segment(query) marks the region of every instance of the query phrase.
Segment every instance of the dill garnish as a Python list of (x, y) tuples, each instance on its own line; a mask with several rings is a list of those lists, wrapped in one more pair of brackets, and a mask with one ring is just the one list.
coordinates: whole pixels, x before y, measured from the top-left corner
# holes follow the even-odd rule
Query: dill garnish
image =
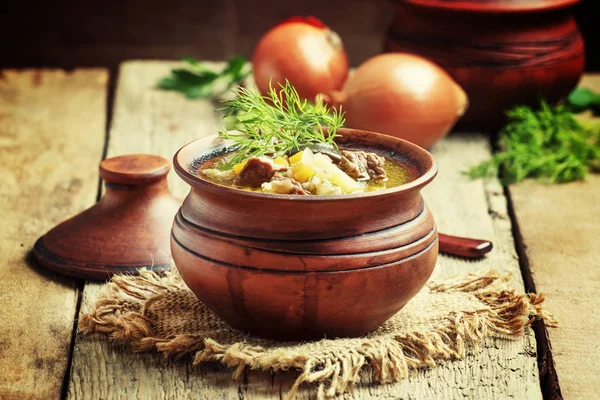
[(501, 151), (493, 155), (491, 159), (473, 167), (466, 173), (471, 179), (499, 175), (503, 184), (517, 183), (527, 178), (539, 178), (550, 183), (561, 183), (584, 179), (590, 170), (598, 169), (600, 160), (600, 130), (598, 126), (587, 127), (578, 121), (568, 107), (562, 105), (554, 107), (542, 100), (539, 111), (526, 106), (518, 106), (506, 113), (510, 121), (499, 133), (499, 146)]
[(335, 109), (330, 111), (319, 96), (314, 104), (301, 99), (294, 87), (286, 80), (285, 84), (279, 84), (280, 90), (271, 87), (268, 96), (262, 96), (257, 92), (241, 87), (234, 88), (235, 98), (224, 102), (225, 106), (221, 110), (225, 111), (224, 118), (235, 117), (237, 120), (236, 131), (219, 131), (219, 136), (234, 142), (234, 147), (237, 151), (227, 161), (224, 168), (228, 168), (250, 157), (266, 155), (283, 155), (299, 149), (308, 144), (320, 143), (337, 147), (334, 141), (337, 130), (344, 124), (343, 113)]

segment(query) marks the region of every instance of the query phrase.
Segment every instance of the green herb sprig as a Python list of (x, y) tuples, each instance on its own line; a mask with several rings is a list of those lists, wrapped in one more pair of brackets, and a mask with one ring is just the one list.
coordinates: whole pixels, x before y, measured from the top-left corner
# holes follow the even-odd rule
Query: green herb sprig
[(495, 154), (491, 159), (473, 167), (467, 173), (472, 179), (501, 174), (500, 178), (503, 184), (517, 183), (527, 178), (539, 178), (550, 183), (560, 183), (584, 179), (590, 170), (597, 169), (600, 161), (600, 130), (598, 126), (592, 127), (583, 126), (575, 117), (568, 107), (563, 105), (554, 108), (542, 100), (539, 111), (525, 106), (518, 106), (508, 112), (509, 123), (500, 132), (499, 146), (501, 151)]
[(257, 92), (241, 87), (234, 89), (235, 98), (224, 102), (225, 106), (221, 109), (225, 111), (224, 118), (235, 117), (237, 121), (236, 131), (219, 131), (219, 136), (234, 142), (234, 146), (237, 150), (223, 167), (227, 168), (250, 157), (266, 155), (282, 155), (299, 149), (304, 145), (316, 143), (322, 143), (337, 147), (334, 141), (337, 130), (344, 124), (343, 111), (334, 109), (330, 111), (319, 96), (314, 104), (302, 99), (294, 87), (286, 80), (285, 84), (279, 84), (279, 91), (271, 86), (268, 96), (262, 96)]
[(566, 99), (566, 104), (571, 111), (575, 113), (583, 112), (588, 110), (592, 110), (595, 115), (600, 115), (600, 93), (597, 93), (590, 89), (586, 88), (579, 87), (570, 93)]
[(176, 68), (171, 71), (171, 76), (160, 79), (157, 84), (158, 88), (165, 90), (177, 91), (184, 94), (188, 99), (209, 98), (218, 96), (229, 91), (232, 87), (245, 79), (251, 71), (250, 63), (243, 57), (235, 57), (230, 60), (225, 68), (220, 70), (199, 61), (192, 57), (183, 57), (182, 60), (185, 64), (185, 68)]

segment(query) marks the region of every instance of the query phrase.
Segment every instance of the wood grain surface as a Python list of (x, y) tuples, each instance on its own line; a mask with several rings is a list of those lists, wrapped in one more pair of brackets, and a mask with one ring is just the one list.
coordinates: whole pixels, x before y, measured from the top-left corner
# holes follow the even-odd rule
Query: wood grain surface
[[(568, 399), (596, 398), (600, 392), (600, 364), (597, 360), (600, 356), (597, 333), (600, 329), (600, 256), (598, 244), (600, 239), (600, 176), (591, 174), (586, 181), (559, 185), (549, 185), (533, 181), (526, 181), (509, 188), (529, 264), (537, 290), (547, 295), (547, 308), (556, 314), (560, 324), (560, 329), (548, 329), (555, 367), (563, 396)], [(579, 85), (600, 91), (600, 75), (587, 75)]]
[[(79, 336), (76, 341), (68, 394), (71, 399), (88, 398), (116, 399), (121, 398), (158, 399), (170, 398), (231, 399), (281, 399), (290, 388), (295, 376), (293, 372), (275, 376), (261, 372), (248, 372), (242, 382), (234, 382), (229, 371), (217, 365), (194, 367), (184, 361), (169, 361), (156, 354), (133, 354), (126, 350), (108, 343), (105, 338), (88, 338)], [(490, 268), (514, 274), (514, 285), (522, 290), (523, 286), (513, 242), (505, 195), (498, 181), (469, 181), (461, 174), (468, 166), (489, 157), (490, 151), (487, 138), (483, 135), (466, 135), (454, 134), (436, 146), (434, 153), (440, 165), (440, 175), (424, 193), (441, 229), (445, 233), (493, 240), (495, 248), (483, 261), (471, 261), (441, 256), (434, 274), (436, 278)], [(387, 385), (371, 385), (369, 373), (363, 374), (364, 381), (346, 399), (401, 398), (541, 398), (533, 335), (528, 329), (525, 336), (516, 340), (488, 340), (480, 351), (471, 350), (464, 360), (447, 363), (436, 368), (416, 372), (403, 382)], [(212, 103), (205, 101), (191, 102), (176, 94), (159, 92), (152, 88), (156, 79), (166, 74), (172, 64), (159, 62), (127, 62), (122, 67), (117, 90), (113, 124), (110, 133), (109, 156), (133, 152), (152, 152), (169, 158), (181, 145), (195, 138), (213, 133), (218, 124)], [(82, 312), (86, 312), (98, 296), (101, 286), (87, 283), (84, 290)], [(187, 186), (171, 173), (170, 182), (174, 195), (183, 196), (187, 191)], [(316, 388), (306, 385), (296, 397), (300, 399), (316, 398)]]
[(107, 71), (100, 69), (65, 71), (57, 70), (16, 71), (6, 70), (0, 73), (0, 224), (0, 272), (3, 278), (0, 293), (0, 398), (33, 398), (46, 399), (59, 398), (68, 362), (79, 289), (75, 281), (60, 277), (36, 265), (28, 255), (36, 239), (54, 225), (94, 203), (98, 184), (97, 170), (101, 157), (105, 133)]

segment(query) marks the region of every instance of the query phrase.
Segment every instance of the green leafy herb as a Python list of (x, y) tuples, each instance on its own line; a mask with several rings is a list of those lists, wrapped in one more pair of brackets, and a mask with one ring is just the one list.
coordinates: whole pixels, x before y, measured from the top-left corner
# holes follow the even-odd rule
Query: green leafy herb
[(171, 71), (171, 76), (160, 79), (157, 84), (160, 89), (181, 92), (189, 99), (207, 98), (217, 96), (228, 91), (236, 84), (240, 82), (247, 77), (251, 70), (249, 62), (243, 57), (235, 57), (230, 60), (225, 68), (221, 71), (211, 66), (206, 65), (192, 57), (183, 57), (182, 61), (186, 64), (185, 68), (176, 68)]
[(271, 155), (282, 155), (296, 150), (307, 144), (316, 143), (323, 143), (336, 147), (335, 140), (337, 129), (342, 126), (344, 121), (342, 112), (337, 110), (330, 111), (320, 98), (313, 104), (301, 99), (294, 87), (286, 80), (284, 85), (280, 84), (280, 90), (271, 87), (268, 96), (262, 96), (257, 92), (241, 87), (234, 90), (236, 98), (225, 101), (225, 106), (220, 110), (225, 110), (224, 118), (229, 118), (233, 116), (237, 119), (237, 131), (220, 131), (219, 135), (223, 138), (232, 140), (237, 151), (227, 162), (223, 167), (227, 168), (252, 156)]
[(502, 151), (494, 155), (491, 159), (471, 168), (466, 174), (472, 178), (494, 176), (501, 172), (501, 179), (504, 184), (516, 183), (528, 178), (539, 178), (552, 183), (561, 183), (585, 178), (590, 169), (597, 169), (600, 159), (600, 129), (596, 126), (591, 128), (583, 126), (566, 106), (552, 107), (542, 100), (539, 111), (525, 106), (518, 106), (508, 112), (509, 122), (500, 132), (499, 145)]
[(566, 104), (570, 110), (576, 113), (582, 112), (588, 110), (592, 110), (596, 114), (600, 114), (600, 94), (586, 88), (578, 88), (569, 94), (566, 100)]

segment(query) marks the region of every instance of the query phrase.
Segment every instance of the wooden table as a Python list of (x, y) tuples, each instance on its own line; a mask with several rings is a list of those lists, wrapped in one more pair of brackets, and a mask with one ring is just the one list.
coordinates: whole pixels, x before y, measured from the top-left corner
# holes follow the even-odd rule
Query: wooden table
[[(213, 132), (221, 125), (210, 101), (187, 101), (179, 94), (156, 91), (153, 86), (157, 79), (167, 73), (174, 63), (133, 61), (122, 64), (114, 95), (108, 91), (113, 85), (106, 69), (3, 71), (0, 81), (0, 207), (2, 211), (0, 241), (0, 269), (3, 278), (0, 290), (0, 398), (121, 398), (280, 399), (293, 383), (294, 374), (247, 373), (242, 382), (233, 382), (229, 371), (217, 364), (193, 367), (186, 363), (169, 361), (156, 354), (134, 354), (108, 343), (76, 335), (78, 315), (87, 311), (103, 285), (57, 276), (35, 265), (29, 253), (37, 237), (62, 220), (92, 205), (99, 196), (98, 164), (103, 157), (142, 152), (159, 154), (169, 158), (184, 143)], [(558, 395), (555, 375), (565, 398), (597, 398), (600, 391), (600, 350), (593, 334), (600, 328), (598, 292), (600, 288), (600, 255), (597, 248), (600, 230), (600, 176), (591, 176), (588, 181), (550, 187), (531, 181), (504, 189), (496, 179), (470, 181), (461, 174), (468, 166), (491, 156), (487, 135), (454, 133), (435, 147), (434, 153), (440, 165), (440, 174), (425, 194), (442, 232), (492, 239), (496, 249), (483, 261), (476, 262), (441, 256), (435, 273), (437, 278), (487, 268), (514, 273), (514, 285), (521, 290), (536, 288), (548, 295), (548, 308), (557, 314), (562, 327), (548, 331), (551, 353), (543, 330), (528, 329), (523, 337), (513, 341), (488, 340), (480, 351), (471, 350), (464, 360), (447, 363), (434, 369), (417, 371), (401, 383), (370, 386), (368, 373), (363, 374), (363, 383), (344, 398), (519, 398), (536, 399)], [(173, 193), (183, 198), (188, 187), (172, 172), (168, 178)], [(301, 399), (315, 398), (315, 388), (306, 385), (297, 397)], [(585, 82), (600, 89), (600, 76), (587, 76)], [(107, 130), (107, 116), (113, 116)]]

